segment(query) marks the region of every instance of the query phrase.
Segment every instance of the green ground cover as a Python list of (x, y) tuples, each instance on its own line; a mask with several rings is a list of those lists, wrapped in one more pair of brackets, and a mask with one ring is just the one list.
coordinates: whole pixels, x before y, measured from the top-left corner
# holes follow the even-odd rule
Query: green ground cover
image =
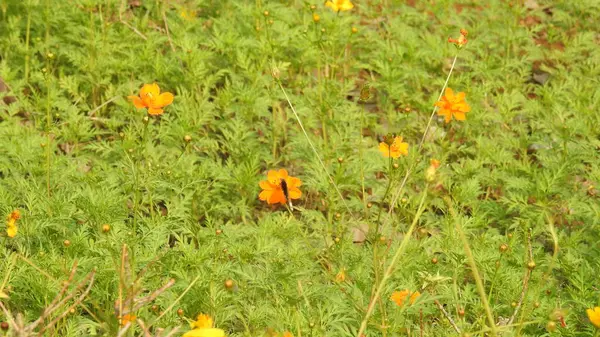
[[(352, 9), (299, 0), (0, 0), (0, 217), (0, 283), (0, 336), (158, 336), (180, 327), (172, 336), (182, 336), (201, 313), (211, 316), (214, 326), (231, 336), (599, 336), (600, 314), (585, 310), (600, 306), (600, 205), (598, 198), (600, 151), (600, 3), (593, 1), (430, 1), (356, 0)], [(465, 93), (466, 119), (457, 110), (448, 124), (434, 107), (445, 87)], [(175, 96), (171, 104), (160, 104), (156, 91), (147, 96), (143, 85), (155, 83)], [(268, 171), (287, 169), (292, 208), (281, 195), (281, 179)], [(395, 135), (409, 146), (406, 153), (394, 145), (385, 153)], [(447, 38), (458, 39), (462, 28), (468, 31), (467, 39), (452, 43)], [(220, 331), (195, 329), (196, 337)]]

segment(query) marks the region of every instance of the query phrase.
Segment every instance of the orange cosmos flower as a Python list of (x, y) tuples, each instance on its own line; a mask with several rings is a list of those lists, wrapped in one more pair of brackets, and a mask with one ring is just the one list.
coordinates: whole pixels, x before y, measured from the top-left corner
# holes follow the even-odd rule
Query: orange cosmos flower
[(277, 171), (273, 170), (269, 170), (267, 174), (267, 180), (259, 182), (259, 186), (264, 190), (259, 195), (259, 199), (265, 201), (269, 204), (273, 204), (280, 203), (284, 205), (286, 202), (291, 205), (291, 199), (298, 199), (301, 197), (302, 193), (298, 187), (302, 184), (301, 180), (295, 177), (289, 176), (287, 170), (281, 169)]
[(383, 156), (387, 158), (391, 156), (392, 158), (396, 159), (403, 155), (405, 156), (408, 155), (408, 147), (409, 147), (408, 143), (402, 142), (403, 138), (399, 136), (394, 137), (392, 140), (390, 136), (386, 136), (386, 141), (379, 144), (379, 149)]
[(140, 91), (139, 96), (128, 96), (128, 99), (132, 101), (136, 108), (148, 108), (148, 113), (151, 115), (161, 115), (164, 111), (162, 108), (172, 103), (174, 98), (173, 94), (168, 92), (160, 93), (160, 87), (155, 83), (151, 84), (145, 84)]
[(138, 317), (132, 314), (126, 314), (121, 317), (121, 326), (125, 326), (128, 323), (133, 323), (136, 319)]
[(404, 302), (409, 295), (410, 294), (409, 302), (412, 305), (420, 295), (421, 295), (419, 291), (417, 291), (411, 294), (409, 290), (405, 289), (406, 290), (398, 291), (394, 291), (390, 299), (395, 302), (398, 306), (402, 307), (404, 304)]
[(437, 114), (445, 117), (445, 122), (449, 123), (453, 116), (457, 120), (461, 121), (466, 119), (465, 113), (469, 112), (471, 110), (470, 106), (466, 103), (465, 98), (465, 92), (460, 92), (455, 95), (451, 88), (446, 88), (444, 95), (441, 100), (435, 103), (435, 106), (439, 107)]
[(8, 237), (14, 238), (16, 236), (18, 228), (16, 224), (17, 220), (20, 219), (21, 215), (20, 211), (17, 209), (12, 212), (11, 212), (7, 218), (7, 222), (6, 229)]
[(354, 5), (348, 0), (334, 0), (330, 1), (327, 1), (325, 5), (325, 6), (330, 7), (333, 11), (337, 12), (342, 11), (347, 11), (353, 9)]

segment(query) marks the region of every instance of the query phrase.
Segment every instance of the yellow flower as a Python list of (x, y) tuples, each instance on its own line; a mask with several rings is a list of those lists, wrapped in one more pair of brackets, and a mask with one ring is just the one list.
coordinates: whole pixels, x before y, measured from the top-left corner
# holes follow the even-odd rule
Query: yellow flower
[(182, 336), (183, 337), (225, 337), (225, 333), (222, 329), (214, 328), (204, 328), (202, 329), (196, 329), (189, 331)]
[(18, 228), (16, 224), (17, 220), (21, 217), (20, 211), (17, 209), (10, 213), (10, 214), (7, 218), (7, 227), (6, 232), (7, 230), (7, 235), (12, 238), (16, 236)]
[[(394, 291), (390, 299), (395, 302), (398, 306), (402, 307), (407, 297), (409, 297), (410, 291), (407, 289), (399, 291)], [(420, 291), (416, 291), (410, 295), (409, 302), (411, 304), (413, 304), (420, 295)]]
[(185, 20), (190, 21), (194, 20), (197, 15), (197, 11), (193, 10), (185, 9), (181, 9), (180, 14), (181, 17)]
[(346, 276), (345, 269), (341, 269), (336, 275), (335, 277), (335, 281), (338, 283), (341, 283), (345, 281), (346, 280)]
[(587, 315), (591, 323), (598, 328), (600, 328), (600, 307), (594, 307), (596, 308), (586, 310)]
[(223, 329), (213, 328), (213, 322), (212, 318), (208, 315), (204, 314), (199, 314), (196, 321), (192, 322), (191, 327), (192, 325), (193, 330), (187, 332), (181, 337), (224, 337), (225, 335)]
[(212, 328), (213, 324), (213, 320), (212, 319), (209, 315), (203, 314), (199, 314), (196, 321), (192, 322), (191, 326), (196, 329), (203, 328)]
[(354, 6), (351, 1), (347, 0), (333, 0), (331, 1), (327, 1), (325, 5), (331, 8), (335, 12), (352, 10)]
[(455, 95), (451, 88), (446, 88), (444, 95), (441, 100), (435, 103), (435, 106), (439, 107), (437, 114), (445, 117), (445, 122), (449, 123), (453, 116), (457, 120), (461, 121), (466, 119), (465, 113), (469, 112), (471, 108), (470, 107), (465, 100), (465, 92), (460, 92)]
[(387, 157), (398, 158), (402, 155), (408, 155), (408, 147), (409, 147), (408, 143), (402, 143), (403, 137), (398, 136), (393, 139), (393, 141), (390, 145), (385, 142), (380, 142), (379, 149), (383, 156), (387, 158)]
[(286, 331), (283, 333), (283, 337), (294, 337), (292, 333), (288, 331)]

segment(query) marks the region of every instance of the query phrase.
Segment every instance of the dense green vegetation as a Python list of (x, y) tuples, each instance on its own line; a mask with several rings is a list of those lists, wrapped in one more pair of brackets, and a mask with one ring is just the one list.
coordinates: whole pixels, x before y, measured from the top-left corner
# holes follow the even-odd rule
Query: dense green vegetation
[[(550, 336), (598, 336), (600, 316), (593, 325), (585, 310), (600, 306), (600, 206), (597, 187), (600, 182), (600, 30), (600, 4), (592, 1), (429, 1), (357, 0), (351, 10), (335, 11), (321, 1), (285, 0), (0, 0), (0, 216), (7, 218), (0, 225), (0, 320), (7, 323), (0, 336), (139, 336), (150, 325), (148, 337), (179, 327), (178, 337), (204, 312), (229, 336), (276, 336), (288, 331), (295, 336), (441, 336)], [(283, 169), (301, 180), (301, 195), (291, 207), (258, 199), (269, 170)], [(431, 114), (446, 84), (456, 92), (464, 92), (470, 109), (464, 122)], [(150, 115), (148, 108), (136, 108), (129, 96), (138, 96), (144, 84), (155, 83), (175, 97), (162, 114)], [(408, 144), (408, 154), (391, 159), (378, 148), (395, 134)], [(459, 48), (447, 38), (459, 39), (459, 29), (467, 29), (467, 44)]]

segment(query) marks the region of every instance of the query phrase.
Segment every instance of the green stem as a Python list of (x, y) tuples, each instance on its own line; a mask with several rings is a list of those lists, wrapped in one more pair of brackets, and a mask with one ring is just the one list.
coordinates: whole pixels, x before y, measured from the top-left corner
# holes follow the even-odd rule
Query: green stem
[(392, 168), (393, 170), (393, 159), (391, 156), (391, 146), (389, 146), (388, 151), (389, 162), (388, 175), (388, 181), (384, 195), (380, 203), (379, 211), (376, 223), (377, 225), (377, 229), (376, 234), (378, 234), (380, 229), (380, 219), (383, 207), (384, 202), (388, 195), (391, 187), (393, 173)]
[(29, 51), (30, 43), (30, 39), (31, 17), (31, 10), (28, 8), (27, 18), (26, 31), (25, 60), (25, 82), (28, 83), (29, 73), (29, 69), (30, 55)]
[(359, 135), (360, 133), (359, 151), (360, 173), (361, 179), (362, 197), (363, 205), (365, 212), (365, 218), (369, 217), (368, 216), (368, 211), (366, 199), (365, 186), (364, 164), (363, 159), (363, 132), (364, 124), (365, 108), (366, 110), (364, 103), (361, 112), (360, 126)]
[(429, 185), (427, 185), (423, 191), (419, 206), (414, 218), (399, 247), (396, 251), (379, 284), (372, 299), (371, 300), (358, 332), (356, 336), (358, 337), (362, 336), (367, 326), (368, 320), (372, 314), (376, 303), (380, 297), (386, 283), (391, 276), (399, 259), (404, 253), (411, 238), (415, 228), (424, 210), (424, 206)]
[(478, 271), (475, 259), (469, 245), (468, 240), (463, 229), (460, 221), (453, 206), (452, 202), (448, 196), (444, 198), (448, 206), (448, 209), (455, 222), (455, 227), (463, 244), (466, 256), (472, 273), (475, 280), (478, 292), (486, 313), (487, 318), (490, 326), (492, 336), (497, 336), (497, 329), (494, 317), (488, 302), (487, 298), (481, 277)]

